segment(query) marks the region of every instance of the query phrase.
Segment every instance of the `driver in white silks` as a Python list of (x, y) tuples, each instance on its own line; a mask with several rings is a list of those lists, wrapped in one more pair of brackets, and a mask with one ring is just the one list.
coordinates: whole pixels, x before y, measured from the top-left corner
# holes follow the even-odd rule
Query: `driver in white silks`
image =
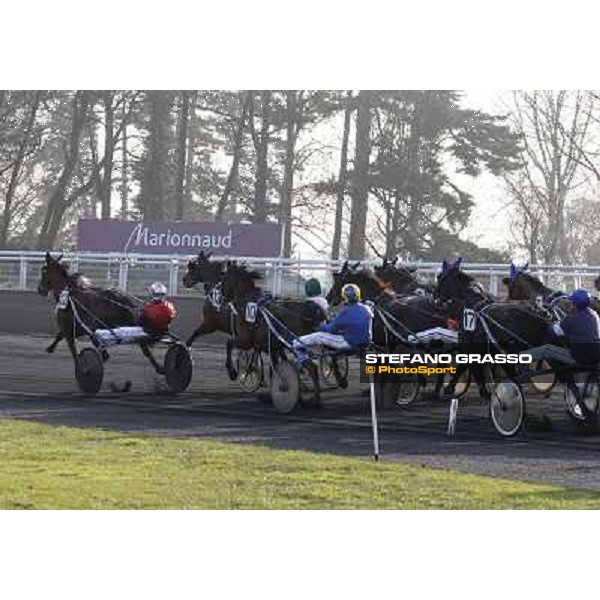
[(552, 341), (562, 338), (567, 342), (567, 348), (548, 343), (523, 353), (531, 355), (533, 359), (546, 359), (569, 365), (577, 364), (592, 365), (600, 362), (600, 319), (595, 311), (590, 308), (591, 300), (589, 293), (583, 289), (577, 289), (568, 297), (572, 304), (574, 310), (558, 323), (554, 323), (549, 333)]
[(361, 290), (356, 284), (346, 284), (341, 291), (341, 295), (344, 305), (342, 309), (331, 322), (321, 324), (317, 332), (302, 336), (294, 341), (293, 345), (300, 358), (306, 358), (306, 351), (309, 347), (319, 345), (338, 350), (354, 350), (372, 342), (372, 328), (373, 314), (370, 308), (361, 302)]

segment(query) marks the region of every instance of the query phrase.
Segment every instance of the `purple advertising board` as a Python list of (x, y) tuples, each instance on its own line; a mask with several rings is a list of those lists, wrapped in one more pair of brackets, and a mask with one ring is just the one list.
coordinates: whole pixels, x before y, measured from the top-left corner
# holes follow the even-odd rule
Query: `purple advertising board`
[(143, 254), (170, 254), (193, 255), (203, 251), (226, 256), (278, 257), (281, 251), (282, 227), (277, 224), (249, 224), (202, 222), (143, 222), (112, 220), (97, 220), (81, 219), (78, 223), (78, 250), (94, 252), (115, 252)]

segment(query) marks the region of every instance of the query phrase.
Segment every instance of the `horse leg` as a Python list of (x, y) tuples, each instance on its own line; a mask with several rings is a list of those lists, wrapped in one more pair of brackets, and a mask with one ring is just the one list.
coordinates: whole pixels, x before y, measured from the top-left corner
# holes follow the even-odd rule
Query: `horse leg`
[(486, 374), (486, 367), (475, 363), (475, 365), (472, 365), (472, 373), (475, 380), (478, 386), (481, 397), (486, 400), (490, 399), (491, 395), (487, 387)]
[(227, 370), (230, 380), (234, 381), (237, 379), (238, 375), (237, 369), (234, 367), (232, 357), (233, 350), (235, 346), (235, 338), (228, 338), (226, 346), (226, 362), (225, 366)]
[(77, 369), (78, 362), (78, 358), (75, 337), (70, 333), (66, 334), (63, 334), (65, 338), (74, 361), (75, 366)]
[(57, 346), (64, 338), (64, 336), (62, 332), (58, 332), (60, 333), (57, 333), (52, 343), (46, 348), (46, 352), (49, 353), (53, 353), (55, 350)]
[[(443, 390), (443, 394), (447, 396), (453, 396), (457, 382), (461, 376), (471, 365), (464, 363), (460, 363), (462, 364), (456, 365), (456, 374), (452, 375), (448, 384)], [(443, 380), (444, 376), (442, 374), (440, 377), (440, 388), (443, 384)], [(437, 392), (437, 386), (436, 389)]]
[(144, 355), (149, 361), (155, 370), (158, 375), (164, 375), (164, 368), (157, 362), (148, 345), (148, 344), (142, 342), (140, 345), (141, 350)]
[(206, 321), (205, 321), (198, 327), (197, 327), (187, 340), (186, 345), (188, 348), (191, 347), (196, 338), (203, 335), (214, 332), (217, 329)]

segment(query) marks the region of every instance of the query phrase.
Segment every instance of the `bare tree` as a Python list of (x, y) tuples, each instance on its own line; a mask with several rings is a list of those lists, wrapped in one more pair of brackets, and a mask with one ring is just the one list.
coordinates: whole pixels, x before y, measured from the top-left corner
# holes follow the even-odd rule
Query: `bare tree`
[[(65, 145), (64, 156), (64, 165), (54, 189), (49, 198), (43, 223), (38, 238), (38, 249), (44, 249), (52, 248), (56, 239), (63, 216), (66, 210), (78, 195), (69, 196), (74, 174), (80, 157), (80, 140), (87, 123), (90, 97), (90, 92), (79, 90), (73, 96), (71, 103), (71, 123), (69, 139)], [(92, 179), (88, 187), (92, 186)]]
[(31, 145), (35, 127), (37, 113), (41, 103), (42, 93), (38, 91), (34, 93), (29, 110), (25, 127), (18, 145), (17, 154), (13, 163), (8, 186), (4, 200), (4, 206), (2, 218), (0, 225), (0, 247), (4, 247), (8, 240), (8, 234), (13, 214), (13, 209), (16, 192), (23, 169), (28, 149)]
[(359, 94), (357, 100), (357, 109), (356, 142), (354, 172), (349, 239), (348, 257), (354, 259), (363, 259), (365, 254), (367, 213), (368, 209), (369, 183), (369, 162), (371, 147), (370, 131), (371, 127), (371, 104), (372, 92), (363, 90)]
[(262, 223), (266, 222), (268, 213), (267, 185), (269, 172), (268, 165), (268, 152), (270, 139), (271, 99), (271, 91), (267, 90), (262, 90), (259, 94), (260, 118), (260, 129), (255, 126), (255, 107), (253, 101), (250, 106), (250, 117), (249, 122), (256, 155), (254, 204), (253, 221), (257, 223)]
[(238, 177), (239, 167), (242, 156), (244, 141), (244, 135), (251, 103), (254, 101), (251, 93), (242, 91), (239, 96), (239, 102), (241, 109), (234, 126), (233, 145), (233, 152), (232, 161), (224, 187), (219, 199), (215, 216), (215, 221), (219, 222), (223, 220), (225, 212), (229, 202), (229, 198), (233, 190)]
[(185, 90), (181, 92), (180, 106), (178, 120), (178, 133), (177, 156), (175, 192), (175, 218), (182, 221), (184, 217), (184, 206), (185, 192), (184, 188), (186, 180), (187, 152), (190, 99), (191, 95), (189, 91)]
[(338, 260), (340, 256), (344, 202), (345, 198), (347, 181), (348, 151), (349, 138), (352, 113), (354, 109), (352, 92), (350, 90), (345, 98), (344, 120), (341, 149), (339, 173), (337, 185), (337, 194), (335, 210), (333, 238), (332, 245), (331, 256), (333, 260)]
[(530, 252), (531, 260), (542, 260), (547, 263), (559, 261), (566, 262), (573, 258), (569, 255), (567, 230), (571, 225), (568, 218), (569, 204), (573, 190), (585, 182), (585, 174), (582, 166), (583, 152), (589, 142), (591, 117), (590, 97), (581, 91), (559, 91), (515, 92), (513, 122), (521, 136), (523, 145), (522, 169), (505, 177), (514, 209), (513, 218), (520, 244)]

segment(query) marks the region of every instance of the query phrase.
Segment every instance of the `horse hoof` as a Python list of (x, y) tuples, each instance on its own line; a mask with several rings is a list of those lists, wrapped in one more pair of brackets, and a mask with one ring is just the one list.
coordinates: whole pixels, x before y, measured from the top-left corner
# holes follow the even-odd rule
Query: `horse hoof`
[(231, 366), (230, 365), (226, 365), (226, 369), (230, 380), (233, 381), (237, 380), (238, 375), (237, 371)]
[(45, 349), (46, 353), (52, 354), (54, 352), (55, 348), (53, 346), (49, 346)]
[(108, 361), (110, 357), (107, 351), (106, 350), (102, 350), (104, 351), (101, 351), (101, 355), (103, 362), (107, 362)]
[(130, 380), (126, 380), (122, 387), (119, 387), (116, 383), (112, 382), (110, 384), (110, 388), (113, 393), (126, 393), (130, 391), (132, 386), (132, 382)]

